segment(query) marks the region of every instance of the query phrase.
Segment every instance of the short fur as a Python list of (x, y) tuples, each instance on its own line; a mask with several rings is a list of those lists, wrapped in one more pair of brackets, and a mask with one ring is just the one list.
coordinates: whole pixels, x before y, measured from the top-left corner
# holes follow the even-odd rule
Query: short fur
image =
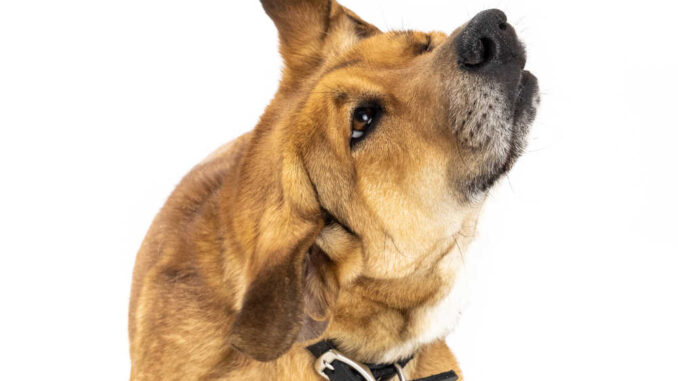
[[(444, 339), (455, 324), (461, 299), (455, 280), (462, 276), (465, 249), (474, 235), (477, 217), (488, 186), (510, 167), (524, 145), (524, 136), (534, 114), (534, 106), (513, 117), (513, 103), (492, 83), (478, 78), (457, 68), (453, 41), (457, 33), (382, 32), (333, 0), (262, 0), (264, 9), (278, 27), (284, 70), (279, 90), (254, 130), (212, 154), (182, 180), (154, 221), (140, 249), (134, 273), (129, 315), (129, 329), (132, 363), (131, 380), (321, 380), (312, 368), (313, 360), (305, 345), (330, 337), (346, 355), (363, 362), (389, 362), (415, 355), (405, 369), (411, 379), (453, 369), (462, 374)], [(352, 111), (366, 102), (378, 102), (384, 113), (367, 138), (350, 145)]]

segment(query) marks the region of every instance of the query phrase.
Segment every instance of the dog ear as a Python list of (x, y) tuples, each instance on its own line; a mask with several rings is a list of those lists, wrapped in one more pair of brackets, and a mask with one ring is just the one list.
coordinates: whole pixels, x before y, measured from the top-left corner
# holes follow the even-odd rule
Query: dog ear
[(334, 0), (261, 0), (264, 10), (274, 22), (279, 32), (280, 51), (287, 68), (302, 75), (309, 70), (309, 66), (317, 65), (323, 61), (323, 53), (339, 45), (346, 47), (352, 42), (376, 33), (380, 33), (379, 29), (363, 20), (350, 10), (340, 5)]
[(240, 351), (259, 361), (270, 361), (285, 353), (298, 338), (307, 336), (308, 332), (318, 335), (319, 326), (303, 328), (316, 320), (309, 320), (306, 311), (315, 309), (314, 305), (323, 285), (317, 281), (320, 268), (317, 259), (311, 259), (309, 251), (324, 223), (313, 185), (296, 154), (282, 154), (281, 165), (276, 165), (277, 160), (262, 160), (268, 156), (278, 156), (262, 149), (257, 149), (260, 155), (243, 161), (237, 199), (239, 214), (235, 221), (241, 246), (252, 246), (245, 252), (249, 282), (245, 291), (244, 298), (231, 330), (231, 344)]
[(296, 340), (301, 342), (317, 338), (324, 332), (329, 322), (329, 315), (331, 307), (336, 300), (338, 293), (338, 281), (332, 268), (333, 264), (327, 255), (317, 246), (313, 245), (309, 251), (308, 255), (304, 263), (304, 277), (305, 281), (304, 294), (304, 320)]

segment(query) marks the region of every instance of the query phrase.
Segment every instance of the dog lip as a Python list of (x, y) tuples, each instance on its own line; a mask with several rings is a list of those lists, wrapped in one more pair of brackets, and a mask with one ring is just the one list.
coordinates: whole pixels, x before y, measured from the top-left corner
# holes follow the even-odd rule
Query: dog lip
[(521, 76), (516, 94), (516, 98), (514, 104), (514, 120), (520, 117), (528, 108), (532, 106), (532, 99), (536, 96), (538, 84), (538, 79), (530, 72), (526, 70), (521, 72)]

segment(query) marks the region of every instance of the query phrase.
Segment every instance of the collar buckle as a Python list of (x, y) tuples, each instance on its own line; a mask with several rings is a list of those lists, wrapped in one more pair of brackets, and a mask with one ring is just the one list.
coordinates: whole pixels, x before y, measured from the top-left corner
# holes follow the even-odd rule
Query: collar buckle
[(396, 373), (398, 377), (399, 381), (407, 381), (406, 377), (405, 376), (403, 368), (396, 362), (393, 365), (396, 370)]
[(363, 377), (367, 381), (377, 381), (368, 367), (365, 365), (350, 359), (335, 349), (330, 349), (318, 357), (314, 365), (316, 372), (321, 376), (327, 380), (330, 380), (328, 376), (323, 372), (327, 369), (334, 370), (331, 362), (339, 361), (349, 366)]

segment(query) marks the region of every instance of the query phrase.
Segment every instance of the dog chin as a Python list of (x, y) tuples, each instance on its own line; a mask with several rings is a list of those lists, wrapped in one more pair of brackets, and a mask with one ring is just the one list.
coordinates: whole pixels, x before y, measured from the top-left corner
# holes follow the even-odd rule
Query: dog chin
[(510, 170), (525, 149), (530, 126), (534, 120), (539, 102), (538, 83), (536, 77), (527, 71), (523, 71), (515, 89), (508, 91), (495, 83), (483, 84), (469, 101), (470, 109), (466, 113), (466, 117), (457, 129), (457, 137), (467, 161), (475, 161), (475, 170), (461, 185), (462, 192), (468, 201), (480, 200), (485, 192), (495, 184), (497, 180)]

